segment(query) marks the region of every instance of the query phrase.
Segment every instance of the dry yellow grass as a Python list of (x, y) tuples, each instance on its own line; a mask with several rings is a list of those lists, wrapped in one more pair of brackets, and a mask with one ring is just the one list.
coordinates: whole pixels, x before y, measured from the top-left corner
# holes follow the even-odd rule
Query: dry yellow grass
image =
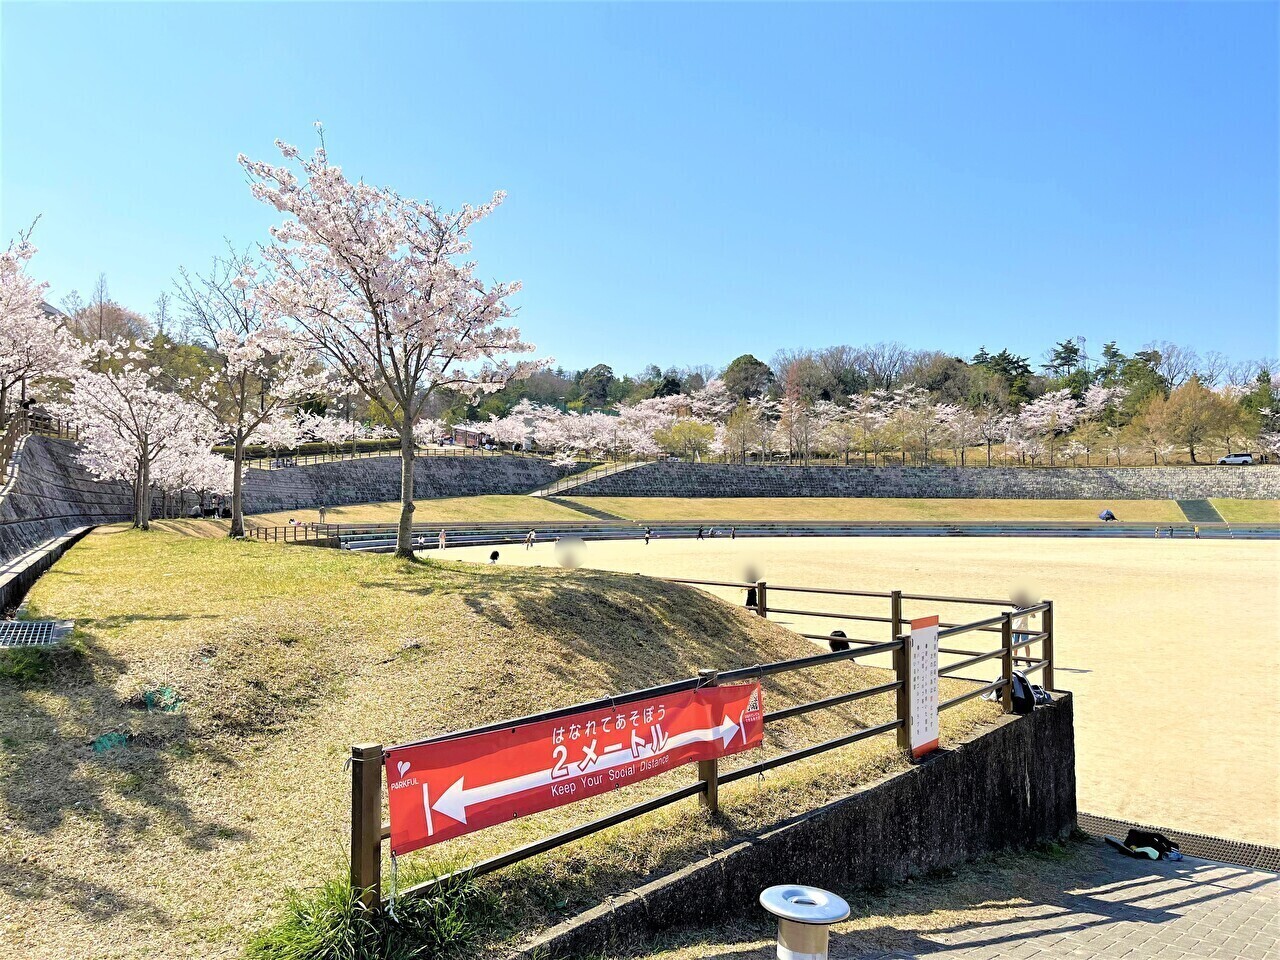
[[(678, 577), (741, 581), (748, 569), (775, 583), (955, 596), (1007, 597), (1018, 587), (1056, 602), (1058, 685), (1075, 693), (1079, 807), (1085, 811), (1261, 843), (1280, 844), (1280, 758), (1274, 748), (1280, 710), (1280, 541), (987, 538), (865, 538), (772, 538), (704, 541), (598, 542), (585, 544), (580, 560), (590, 567)], [(887, 616), (887, 604), (770, 593), (772, 606)], [(804, 632), (825, 634), (839, 626), (851, 635), (887, 640), (885, 625), (779, 615), (778, 622)], [(941, 615), (944, 620), (965, 621), (984, 608), (908, 603), (907, 616)], [(553, 547), (543, 544), (530, 551), (502, 551), (503, 562), (555, 564)], [(488, 548), (456, 548), (444, 553), (479, 560)], [(718, 588), (711, 591), (740, 604), (743, 592)]]
[[(542, 498), (519, 495), (491, 495), (483, 496), (415, 500), (414, 522), (479, 522), (581, 520), (590, 519), (576, 511)], [(393, 523), (399, 520), (401, 504), (396, 502), (329, 507), (326, 514), (327, 523)], [(316, 510), (308, 509), (252, 515), (250, 522), (260, 525), (284, 525), (292, 518), (299, 521), (316, 522), (319, 518)]]
[(632, 519), (653, 521), (678, 520), (730, 521), (735, 520), (786, 521), (823, 520), (868, 521), (1098, 521), (1098, 514), (1109, 506), (1122, 520), (1183, 522), (1185, 518), (1175, 501), (1025, 500), (987, 499), (803, 498), (672, 498), (584, 497), (566, 499)]
[(1229, 522), (1248, 523), (1256, 522), (1273, 523), (1280, 523), (1280, 500), (1249, 500), (1215, 499), (1210, 501), (1223, 518)]
[[(0, 817), (0, 941), (22, 958), (174, 958), (235, 956), (249, 933), (273, 921), (289, 887), (305, 888), (340, 873), (347, 840), (349, 785), (341, 764), (353, 741), (398, 742), (690, 675), (701, 667), (743, 665), (810, 653), (811, 647), (784, 629), (688, 588), (619, 574), (399, 562), (387, 557), (109, 528), (85, 538), (35, 586), (32, 612), (76, 619), (80, 652), (57, 656), (47, 677), (30, 687), (0, 682)], [(712, 823), (693, 799), (508, 870), (488, 882), (504, 896), (498, 924), (538, 926), (703, 853), (708, 847), (819, 802), (903, 764), (890, 737), (879, 737), (723, 790), (725, 819)], [(633, 788), (466, 837), (408, 859), (445, 865), (473, 860), (690, 781), (686, 767)], [(884, 696), (771, 727), (763, 753), (768, 755), (886, 720), (893, 708)], [(765, 696), (771, 707), (882, 681), (880, 671), (843, 664), (768, 681)], [(964, 736), (995, 710), (975, 701), (945, 716), (944, 738)], [(183, 699), (178, 712), (151, 714), (140, 708), (142, 692), (164, 686)], [(125, 734), (128, 744), (98, 754), (90, 745), (105, 733)]]

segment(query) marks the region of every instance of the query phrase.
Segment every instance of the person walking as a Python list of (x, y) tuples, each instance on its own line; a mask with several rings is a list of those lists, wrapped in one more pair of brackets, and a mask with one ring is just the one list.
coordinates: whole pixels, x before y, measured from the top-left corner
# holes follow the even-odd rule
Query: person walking
[(705, 539), (704, 536), (704, 529), (701, 525), (698, 527), (696, 539), (701, 541)]
[(731, 526), (730, 535), (731, 540), (736, 540), (736, 527)]
[(649, 545), (652, 534), (652, 530), (650, 528), (646, 528), (644, 535), (644, 542), (646, 546)]

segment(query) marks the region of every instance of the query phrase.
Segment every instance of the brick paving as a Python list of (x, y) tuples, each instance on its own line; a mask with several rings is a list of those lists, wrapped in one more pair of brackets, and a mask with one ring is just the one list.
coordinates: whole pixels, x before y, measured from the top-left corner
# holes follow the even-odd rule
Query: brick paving
[(1226, 960), (1280, 960), (1280, 875), (1190, 858), (1180, 862), (1142, 862), (1117, 856), (1099, 856), (1079, 882), (1052, 896), (1024, 896), (1028, 904), (1001, 909), (984, 906), (985, 917), (909, 934), (909, 943), (868, 950), (859, 947), (859, 932), (838, 933), (833, 937), (832, 956), (852, 960), (885, 960), (923, 956), (961, 960), (1134, 960), (1138, 958)]
[[(1133, 861), (1094, 841), (1075, 845), (1068, 856), (1056, 858), (1027, 855), (964, 868), (953, 878), (895, 886), (879, 896), (852, 895), (852, 918), (832, 929), (831, 960), (1149, 960), (1280, 960), (1280, 874), (1190, 858), (1180, 862)], [(649, 955), (657, 960), (774, 960), (773, 925), (756, 919), (734, 931), (704, 931), (676, 938), (682, 945)]]

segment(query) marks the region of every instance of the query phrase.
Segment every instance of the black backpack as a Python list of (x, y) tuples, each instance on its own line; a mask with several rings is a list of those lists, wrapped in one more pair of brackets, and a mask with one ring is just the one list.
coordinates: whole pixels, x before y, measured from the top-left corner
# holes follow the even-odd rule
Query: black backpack
[(1036, 697), (1031, 685), (1024, 673), (1015, 670), (1012, 675), (1012, 705), (1014, 713), (1024, 715), (1032, 713), (1036, 705)]

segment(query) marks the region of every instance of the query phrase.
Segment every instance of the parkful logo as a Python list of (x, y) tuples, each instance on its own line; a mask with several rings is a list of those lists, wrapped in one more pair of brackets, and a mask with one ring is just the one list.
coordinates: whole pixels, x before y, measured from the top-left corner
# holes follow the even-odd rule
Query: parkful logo
[(410, 768), (411, 765), (409, 761), (402, 760), (397, 763), (397, 769), (400, 778), (403, 778)]

